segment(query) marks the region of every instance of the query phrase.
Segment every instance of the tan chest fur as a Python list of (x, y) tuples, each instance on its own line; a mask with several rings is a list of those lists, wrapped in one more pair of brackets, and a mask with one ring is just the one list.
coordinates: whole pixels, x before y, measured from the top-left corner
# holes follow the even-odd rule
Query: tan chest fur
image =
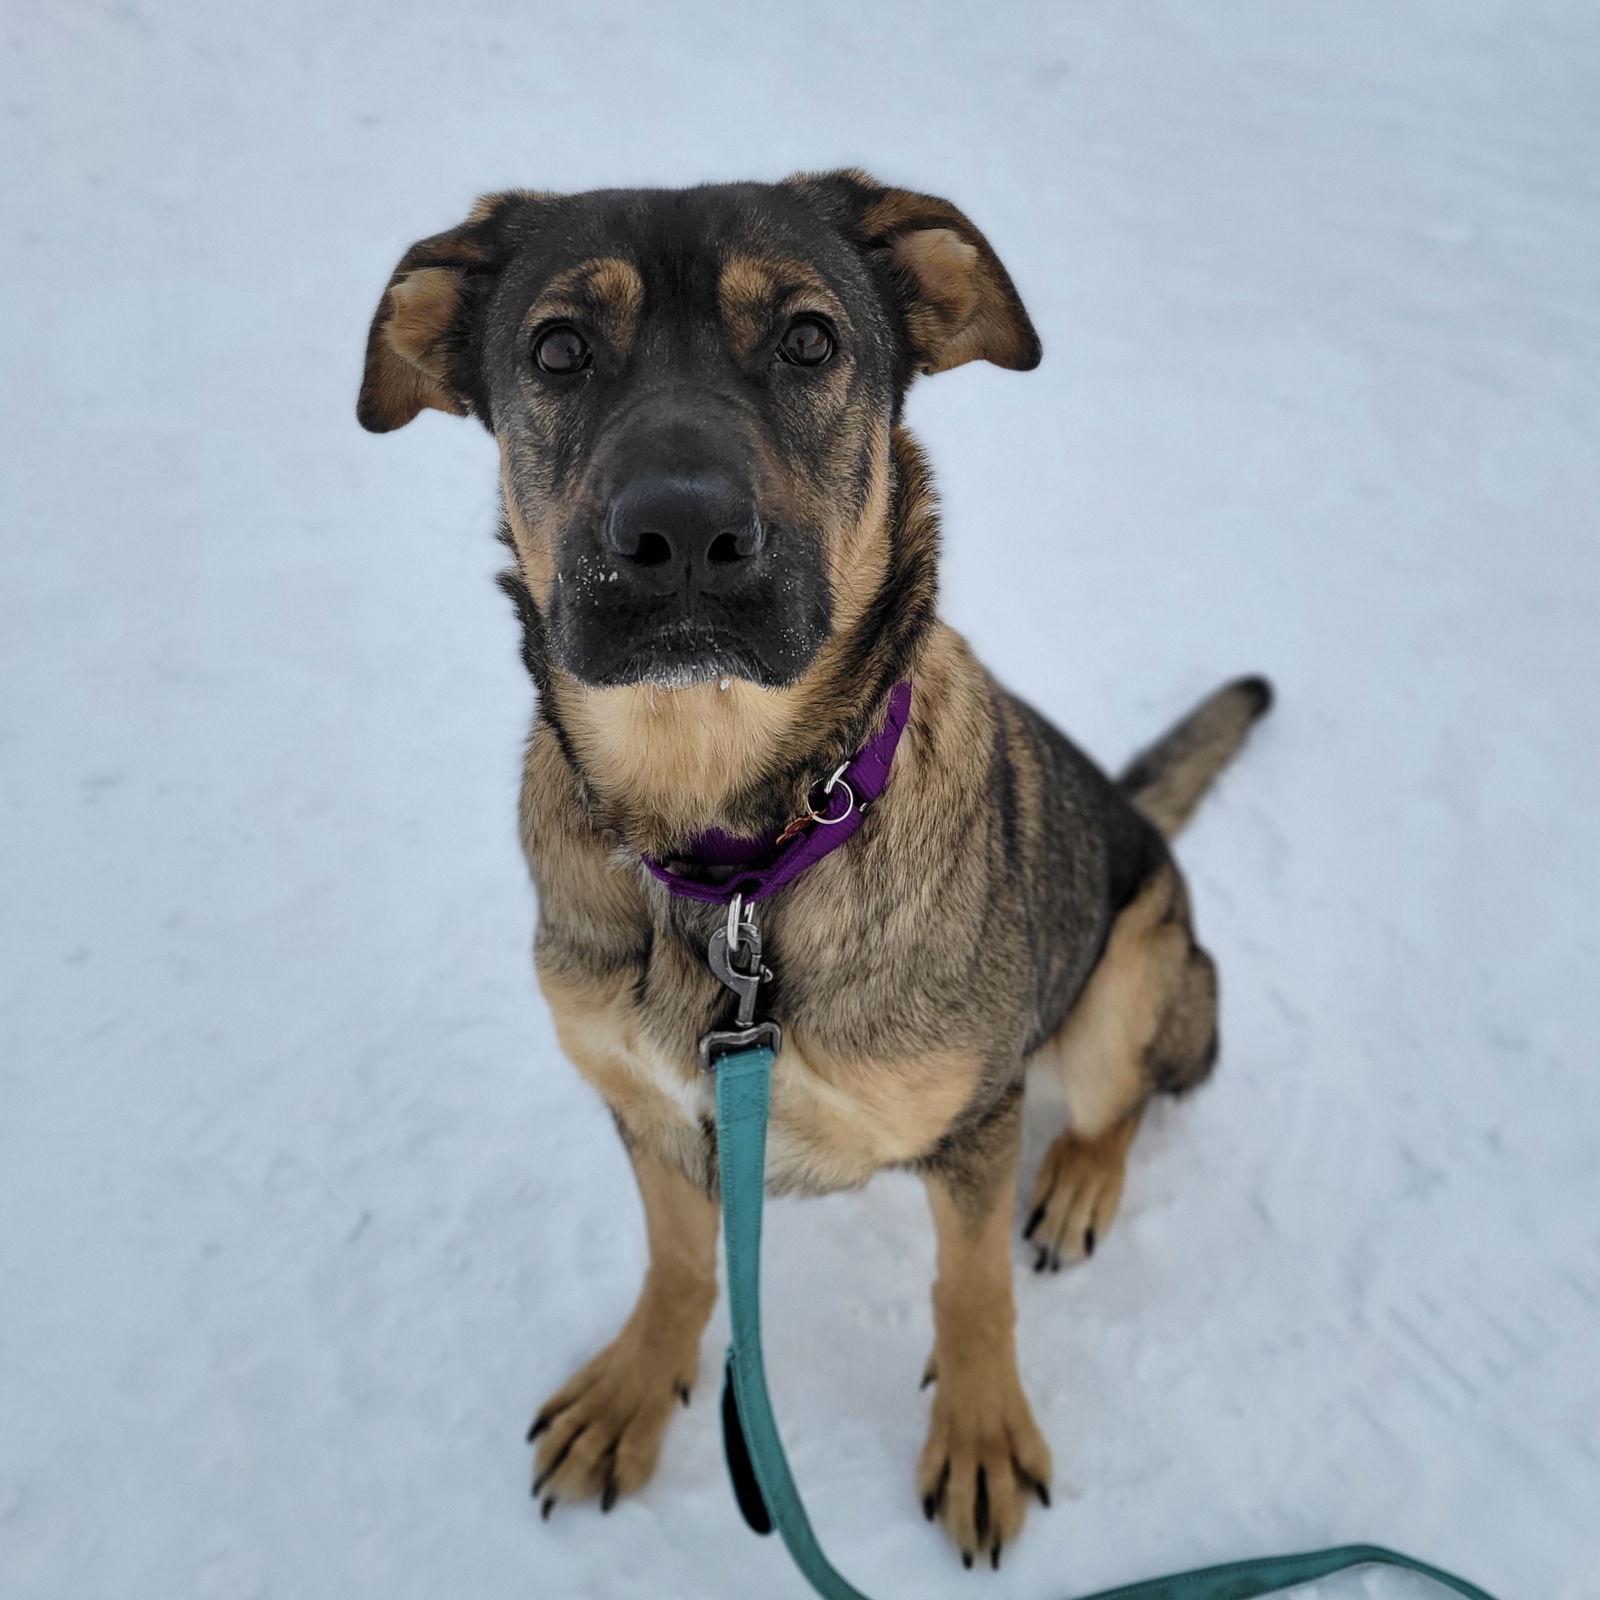
[[(981, 1065), (967, 1052), (932, 1051), (910, 1059), (859, 1059), (828, 1052), (795, 1027), (787, 1035), (774, 1069), (768, 1148), (768, 1181), (773, 1190), (818, 1193), (860, 1186), (876, 1172), (924, 1155), (969, 1102)], [(693, 1175), (703, 1163), (705, 1131), (715, 1115), (713, 1080), (690, 1059), (677, 1059), (651, 1042), (627, 984), (582, 986), (540, 974), (563, 1048), (626, 1124), (630, 1134)]]

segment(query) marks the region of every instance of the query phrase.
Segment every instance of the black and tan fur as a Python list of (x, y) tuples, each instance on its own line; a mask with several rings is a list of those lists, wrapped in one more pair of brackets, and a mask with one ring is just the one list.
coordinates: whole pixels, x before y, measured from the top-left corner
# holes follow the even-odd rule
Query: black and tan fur
[[(1184, 1092), (1207, 1076), (1216, 1052), (1216, 973), (1191, 932), (1187, 894), (1166, 842), (1269, 701), (1260, 679), (1223, 688), (1114, 782), (1032, 709), (998, 685), (936, 613), (937, 518), (925, 460), (900, 419), (909, 382), (977, 358), (1024, 370), (1038, 362), (1038, 340), (1009, 278), (980, 232), (949, 203), (846, 172), (701, 190), (489, 195), (461, 226), (413, 246), (394, 273), (372, 324), (359, 416), (375, 432), (401, 426), (424, 407), (477, 416), (498, 438), (511, 593), (540, 700), (521, 795), (522, 835), (540, 898), (536, 967), (566, 1052), (608, 1103), (637, 1171), (650, 1241), (650, 1271), (623, 1332), (539, 1411), (536, 1487), (544, 1506), (597, 1494), (604, 1509), (649, 1478), (671, 1410), (697, 1381), (700, 1337), (716, 1296), (712, 1083), (697, 1065), (696, 1040), (730, 1009), (703, 956), (721, 909), (672, 896), (639, 865), (643, 851), (671, 858), (707, 827), (754, 836), (801, 813), (808, 791), (880, 726), (889, 689), (909, 678), (915, 699), (887, 790), (855, 838), (760, 908), (775, 977), (762, 1005), (785, 1029), (774, 1081), (768, 1181), (775, 1192), (826, 1193), (899, 1165), (924, 1176), (938, 1239), (930, 1436), (916, 1473), (919, 1498), (964, 1553), (998, 1563), (1034, 1496), (1047, 1504), (1051, 1462), (1016, 1373), (1010, 1249), (1024, 1064), (1044, 1056), (1059, 1070), (1071, 1113), (1035, 1184), (1026, 1229), (1039, 1268), (1090, 1255), (1117, 1212), (1128, 1148), (1151, 1094)], [(755, 534), (697, 590), (662, 599), (609, 531), (629, 483), (691, 470), (736, 488)], [(590, 365), (554, 378), (529, 355), (550, 327), (581, 332)], [(831, 329), (834, 353), (814, 370), (797, 370), (785, 354), (796, 317)]]

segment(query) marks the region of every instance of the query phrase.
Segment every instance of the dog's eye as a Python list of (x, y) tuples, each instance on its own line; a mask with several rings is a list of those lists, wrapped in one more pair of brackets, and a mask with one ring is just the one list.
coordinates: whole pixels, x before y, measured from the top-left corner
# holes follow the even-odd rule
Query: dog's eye
[(534, 348), (534, 359), (541, 370), (549, 374), (566, 375), (580, 371), (588, 365), (591, 357), (590, 346), (575, 328), (566, 324), (558, 324), (544, 330), (537, 339)]
[(812, 317), (800, 317), (791, 323), (780, 341), (779, 352), (781, 359), (796, 365), (814, 367), (824, 363), (834, 354), (835, 342), (831, 330), (819, 319)]

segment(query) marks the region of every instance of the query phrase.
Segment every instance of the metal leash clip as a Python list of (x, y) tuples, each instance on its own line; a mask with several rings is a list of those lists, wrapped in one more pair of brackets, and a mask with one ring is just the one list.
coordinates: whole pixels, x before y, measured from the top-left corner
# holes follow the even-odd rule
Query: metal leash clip
[(714, 975), (739, 998), (732, 1029), (710, 1029), (699, 1041), (700, 1064), (705, 1071), (714, 1071), (717, 1055), (765, 1043), (776, 1053), (781, 1047), (781, 1028), (773, 1021), (755, 1022), (754, 1011), (760, 985), (772, 979), (772, 971), (762, 963), (762, 940), (753, 911), (746, 908), (742, 895), (736, 893), (729, 903), (726, 924), (714, 930), (707, 946), (707, 962)]

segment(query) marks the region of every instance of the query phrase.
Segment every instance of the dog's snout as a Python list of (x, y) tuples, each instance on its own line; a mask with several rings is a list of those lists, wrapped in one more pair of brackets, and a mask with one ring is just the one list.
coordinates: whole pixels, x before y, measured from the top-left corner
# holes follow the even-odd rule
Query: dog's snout
[(690, 600), (698, 593), (714, 591), (733, 579), (742, 564), (759, 553), (765, 544), (765, 530), (750, 494), (722, 475), (708, 472), (688, 475), (655, 474), (636, 477), (615, 497), (606, 522), (606, 542), (624, 576), (639, 586), (656, 593), (680, 593)]

